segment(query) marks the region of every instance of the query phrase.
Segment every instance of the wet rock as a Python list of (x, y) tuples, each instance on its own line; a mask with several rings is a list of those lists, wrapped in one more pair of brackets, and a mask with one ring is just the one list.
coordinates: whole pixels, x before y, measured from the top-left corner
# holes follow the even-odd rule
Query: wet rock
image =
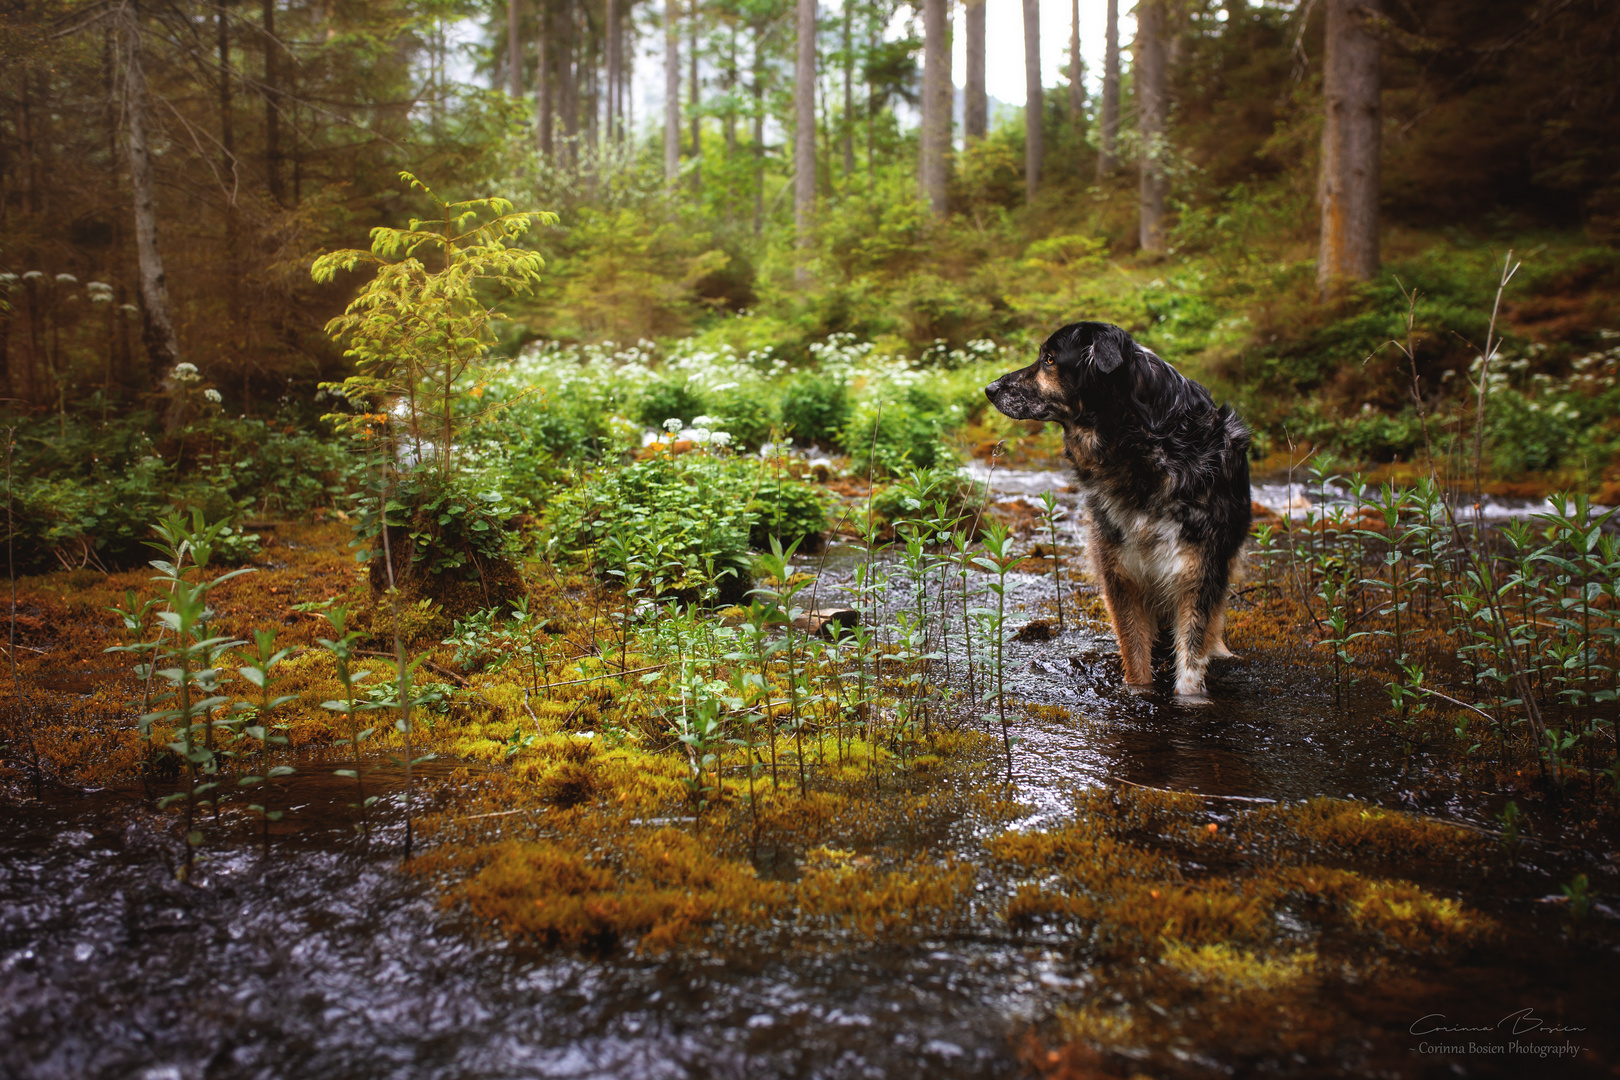
[(1050, 620), (1044, 619), (1034, 619), (1022, 625), (1013, 636), (1014, 641), (1023, 642), (1047, 641), (1057, 636), (1058, 630)]
[(851, 608), (819, 608), (804, 614), (794, 620), (794, 626), (807, 633), (817, 634), (830, 640), (841, 630), (850, 630), (859, 625), (860, 618), (858, 610)]

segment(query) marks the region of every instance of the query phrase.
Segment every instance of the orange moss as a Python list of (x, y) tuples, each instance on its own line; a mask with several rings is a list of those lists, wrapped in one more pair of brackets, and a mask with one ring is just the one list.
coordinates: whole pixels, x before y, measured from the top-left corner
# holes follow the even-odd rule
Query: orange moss
[(1284, 829), (1307, 844), (1343, 854), (1369, 855), (1386, 859), (1416, 857), (1460, 859), (1479, 856), (1487, 846), (1484, 836), (1444, 823), (1362, 803), (1320, 797), (1305, 802), (1258, 809), (1247, 816), (1248, 826), (1257, 832)]
[(686, 940), (721, 917), (749, 923), (779, 903), (782, 886), (757, 880), (750, 868), (717, 858), (688, 834), (665, 828), (634, 844), (622, 854), (623, 868), (617, 872), (602, 865), (602, 857), (552, 843), (506, 842), (485, 853), (484, 866), (445, 899), (465, 903), (471, 912), (512, 936), (530, 939), (546, 945), (600, 951), (617, 947), (623, 940), (636, 937), (641, 948), (659, 952)]

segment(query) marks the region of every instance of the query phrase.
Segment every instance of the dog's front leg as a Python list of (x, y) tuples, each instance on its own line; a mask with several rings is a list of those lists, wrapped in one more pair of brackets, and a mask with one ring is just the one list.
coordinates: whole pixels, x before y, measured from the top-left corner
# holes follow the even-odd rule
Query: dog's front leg
[(1225, 650), (1221, 642), (1223, 606), (1227, 587), (1226, 564), (1206, 556), (1198, 565), (1196, 583), (1183, 591), (1177, 613), (1175, 639), (1177, 668), (1176, 695), (1197, 701), (1204, 698), (1206, 672), (1209, 658), (1217, 648)]
[(1149, 606), (1144, 592), (1137, 582), (1121, 573), (1117, 566), (1109, 565), (1110, 560), (1103, 560), (1101, 571), (1105, 604), (1118, 642), (1126, 683), (1135, 687), (1148, 687), (1152, 681), (1152, 646), (1158, 630), (1158, 619)]

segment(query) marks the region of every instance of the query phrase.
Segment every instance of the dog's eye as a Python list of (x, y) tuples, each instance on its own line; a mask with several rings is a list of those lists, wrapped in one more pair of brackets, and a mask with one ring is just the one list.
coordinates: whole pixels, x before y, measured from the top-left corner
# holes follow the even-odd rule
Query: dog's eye
[(1051, 366), (1054, 362), (1054, 354), (1047, 354), (1042, 357), (1042, 362), (1046, 365)]

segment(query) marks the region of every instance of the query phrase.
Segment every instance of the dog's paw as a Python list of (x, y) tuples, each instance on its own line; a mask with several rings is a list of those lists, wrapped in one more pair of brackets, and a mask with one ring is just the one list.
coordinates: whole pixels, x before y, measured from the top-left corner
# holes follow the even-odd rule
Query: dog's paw
[(1126, 681), (1123, 685), (1126, 691), (1130, 694), (1137, 697), (1151, 695), (1153, 691), (1153, 685), (1150, 683), (1135, 683)]
[(1202, 692), (1194, 693), (1187, 693), (1177, 692), (1174, 697), (1175, 704), (1189, 706), (1203, 706), (1212, 704), (1212, 699), (1206, 694)]
[(1228, 648), (1224, 641), (1217, 641), (1208, 654), (1209, 658), (1214, 659), (1234, 659), (1237, 655)]

